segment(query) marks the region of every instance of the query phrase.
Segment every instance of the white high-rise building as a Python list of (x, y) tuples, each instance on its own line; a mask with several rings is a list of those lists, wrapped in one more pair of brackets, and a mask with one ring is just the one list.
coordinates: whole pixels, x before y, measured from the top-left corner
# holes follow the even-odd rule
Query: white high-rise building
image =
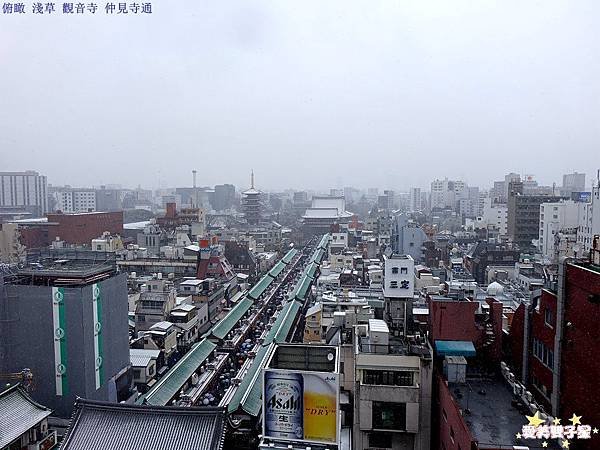
[(431, 182), (431, 209), (435, 208), (444, 209), (449, 208), (456, 211), (460, 208), (460, 201), (469, 198), (469, 190), (467, 184), (463, 181), (453, 181), (446, 178), (443, 180), (435, 180)]
[(55, 201), (55, 209), (66, 213), (94, 212), (97, 210), (96, 197), (96, 191), (92, 189), (78, 189), (67, 188), (63, 189), (55, 190), (52, 195)]
[(414, 187), (410, 189), (409, 196), (409, 208), (410, 212), (414, 212), (423, 210), (421, 199), (422, 197), (421, 193), (421, 189), (416, 187)]
[(575, 172), (570, 174), (564, 174), (563, 177), (563, 187), (562, 185), (563, 190), (573, 192), (579, 192), (585, 190), (585, 179), (586, 175), (583, 173), (579, 173)]
[(577, 232), (577, 243), (579, 244), (580, 250), (585, 253), (589, 252), (592, 247), (593, 239), (594, 235), (600, 235), (600, 181), (599, 184), (593, 188), (590, 203), (583, 204), (582, 211)]
[(34, 171), (26, 171), (24, 172), (0, 172), (0, 210), (15, 211), (26, 211), (37, 217), (43, 216), (47, 211), (47, 181), (46, 177)]
[(506, 204), (501, 204), (493, 203), (493, 199), (488, 197), (484, 199), (484, 203), (482, 221), (487, 225), (496, 228), (501, 236), (507, 235), (508, 208)]
[[(577, 230), (582, 212), (586, 204), (569, 200), (549, 203), (541, 203), (540, 209), (538, 249), (545, 258), (553, 262), (557, 262), (559, 256), (571, 256), (570, 253), (576, 241)], [(564, 255), (559, 255), (559, 247), (561, 244)]]

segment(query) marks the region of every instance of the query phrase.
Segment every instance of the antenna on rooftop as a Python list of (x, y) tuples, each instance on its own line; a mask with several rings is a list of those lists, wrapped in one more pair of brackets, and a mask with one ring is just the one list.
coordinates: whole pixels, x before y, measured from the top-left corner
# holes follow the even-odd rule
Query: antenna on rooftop
[(251, 173), (251, 189), (254, 189), (254, 173), (252, 168)]
[(196, 203), (194, 206), (192, 203), (192, 207), (198, 207), (198, 200), (197, 185), (196, 180), (197, 170), (193, 169), (192, 171), (193, 177), (193, 189)]

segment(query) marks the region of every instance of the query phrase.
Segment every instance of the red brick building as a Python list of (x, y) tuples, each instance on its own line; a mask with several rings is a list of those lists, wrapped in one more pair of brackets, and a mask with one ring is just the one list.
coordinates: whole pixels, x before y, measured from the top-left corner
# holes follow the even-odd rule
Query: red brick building
[(539, 299), (530, 306), (522, 305), (515, 312), (510, 331), (511, 364), (514, 372), (533, 394), (538, 402), (546, 407), (553, 416), (565, 419), (575, 414), (583, 416), (582, 422), (600, 427), (600, 404), (595, 400), (600, 376), (600, 360), (597, 356), (600, 340), (598, 329), (600, 322), (600, 240), (597, 239), (590, 261), (580, 261), (568, 260), (559, 266), (559, 277), (556, 291), (544, 289)]
[[(566, 265), (564, 293), (564, 303), (558, 307), (563, 307), (564, 317), (562, 321), (562, 346), (557, 351), (560, 355), (559, 391), (556, 393), (561, 417), (570, 417), (575, 413), (583, 416), (583, 422), (600, 426), (600, 404), (597, 400), (600, 375), (600, 359), (597, 354), (600, 347), (600, 265), (572, 263)], [(596, 251), (600, 253), (600, 246)]]
[[(437, 296), (429, 296), (429, 316), (430, 338), (436, 349), (435, 366), (437, 375), (434, 380), (433, 429), (435, 434), (432, 447), (441, 450), (469, 450), (478, 448), (493, 449), (507, 449), (521, 443), (516, 440), (516, 434), (523, 423), (523, 416), (513, 403), (513, 392), (499, 374), (502, 340), (502, 304), (492, 298), (486, 299), (484, 308), (479, 309), (479, 302), (464, 300), (459, 301)], [(435, 341), (465, 341), (472, 342), (476, 352), (475, 357), (468, 353), (445, 353)], [(465, 377), (455, 376), (459, 372), (449, 369), (451, 365), (464, 367)]]
[(502, 316), (503, 304), (491, 298), (486, 299), (487, 308), (483, 308), (479, 312), (479, 302), (467, 300), (455, 300), (439, 296), (428, 296), (429, 308), (429, 327), (430, 339), (433, 345), (436, 340), (467, 341), (472, 342), (476, 350), (490, 361), (499, 362), (502, 356)]
[(113, 234), (121, 235), (123, 232), (123, 211), (115, 212), (99, 212), (64, 214), (60, 213), (52, 214), (47, 214), (48, 222), (57, 224), (58, 225), (49, 227), (49, 236), (51, 241), (59, 238), (70, 244), (85, 245), (90, 245), (92, 239), (101, 236), (103, 232), (107, 231)]
[(58, 239), (64, 241), (68, 244), (81, 245), (91, 245), (91, 240), (101, 236), (105, 231), (119, 235), (123, 235), (123, 211), (116, 212), (65, 213), (53, 213), (47, 214), (47, 220), (41, 219), (26, 220), (17, 222), (19, 227), (19, 239), (21, 244), (30, 249), (47, 247), (54, 241)]

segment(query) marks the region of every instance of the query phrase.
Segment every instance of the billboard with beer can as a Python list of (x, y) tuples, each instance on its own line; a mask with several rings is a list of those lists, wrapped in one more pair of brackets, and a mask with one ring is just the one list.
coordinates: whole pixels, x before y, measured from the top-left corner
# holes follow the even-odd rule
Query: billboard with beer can
[(339, 375), (331, 372), (310, 372), (275, 369), (265, 369), (263, 384), (263, 436), (270, 439), (299, 441), (337, 445), (339, 437)]

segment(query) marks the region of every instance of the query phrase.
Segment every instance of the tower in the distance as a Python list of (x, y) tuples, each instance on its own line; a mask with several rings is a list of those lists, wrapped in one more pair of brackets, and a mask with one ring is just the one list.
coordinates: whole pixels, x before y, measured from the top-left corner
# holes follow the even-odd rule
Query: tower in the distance
[(247, 190), (242, 193), (242, 204), (244, 215), (246, 220), (249, 225), (258, 225), (261, 215), (261, 192), (255, 188), (254, 183), (254, 174), (252, 170), (251, 175), (251, 187)]

